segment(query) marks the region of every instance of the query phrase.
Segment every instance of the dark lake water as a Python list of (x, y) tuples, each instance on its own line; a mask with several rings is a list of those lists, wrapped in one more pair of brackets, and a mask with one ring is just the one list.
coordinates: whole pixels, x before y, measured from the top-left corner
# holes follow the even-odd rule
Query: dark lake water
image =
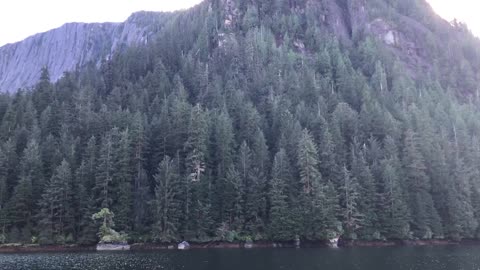
[(170, 269), (193, 270), (280, 270), (288, 269), (297, 270), (423, 270), (480, 270), (480, 246), (444, 246), (442, 247), (403, 247), (330, 249), (326, 248), (312, 249), (257, 249), (247, 250), (239, 249), (142, 252), (116, 252), (46, 253), (14, 254), (0, 254), (0, 270), (70, 270), (74, 269), (89, 270), (125, 270)]

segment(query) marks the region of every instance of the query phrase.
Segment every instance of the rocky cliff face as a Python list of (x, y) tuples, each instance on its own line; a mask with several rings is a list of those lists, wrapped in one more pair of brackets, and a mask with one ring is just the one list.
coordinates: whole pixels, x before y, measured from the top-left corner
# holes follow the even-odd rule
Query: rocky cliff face
[[(0, 91), (14, 92), (19, 88), (32, 86), (39, 78), (41, 67), (48, 66), (52, 81), (58, 80), (65, 71), (71, 71), (90, 62), (98, 64), (113, 53), (127, 46), (147, 44), (176, 13), (141, 12), (133, 14), (125, 23), (110, 23), (96, 24), (70, 23), (56, 29), (30, 37), (23, 41), (0, 47)], [(430, 70), (433, 64), (432, 43), (442, 43), (442, 39), (453, 31), (449, 23), (436, 16), (424, 0), (417, 0), (424, 5), (421, 9), (425, 11), (423, 15), (415, 17), (400, 13), (389, 7), (386, 1), (349, 0), (305, 0), (301, 6), (290, 3), (292, 12), (298, 14), (300, 18), (304, 18), (308, 10), (314, 9), (321, 28), (325, 28), (347, 46), (352, 46), (359, 35), (366, 35), (376, 38), (397, 58), (406, 64), (412, 74), (421, 74)], [(242, 33), (242, 24), (245, 8), (240, 0), (205, 0), (204, 3), (210, 4), (210, 8), (220, 2), (224, 17), (220, 21), (222, 25), (218, 31), (218, 46), (224, 46), (235, 34)], [(293, 43), (299, 51), (307, 51), (304, 40), (297, 38)], [(261, 5), (262, 1), (252, 0), (251, 5)], [(387, 12), (375, 12), (379, 10), (391, 10)], [(436, 29), (430, 25), (437, 25)]]
[[(290, 1), (290, 12), (305, 20), (309, 12), (320, 22), (317, 29), (326, 29), (347, 47), (358, 46), (358, 41), (363, 40), (366, 36), (376, 39), (383, 47), (407, 66), (413, 75), (431, 70), (435, 56), (431, 53), (431, 43), (442, 43), (441, 36), (453, 31), (451, 25), (436, 15), (426, 1), (422, 0), (417, 1), (423, 14), (416, 18), (412, 15), (404, 14), (391, 7), (386, 1), (348, 0), (307, 0), (303, 1)], [(240, 1), (236, 0), (221, 0), (223, 7), (224, 19), (223, 27), (224, 31), (219, 34), (219, 46), (223, 46), (234, 33), (242, 30), (241, 26), (245, 10), (242, 13)], [(304, 39), (296, 37), (294, 45), (298, 51), (306, 51)], [(260, 6), (262, 2), (258, 0), (251, 0), (251, 5), (255, 4)], [(276, 39), (282, 41), (283, 36), (279, 35)], [(297, 6), (293, 2), (304, 3)], [(428, 26), (437, 25), (436, 29)]]
[(59, 28), (32, 36), (20, 42), (0, 47), (0, 91), (14, 92), (18, 89), (31, 86), (38, 81), (42, 67), (47, 66), (49, 70), (52, 81), (58, 80), (65, 71), (71, 71), (90, 62), (99, 63), (104, 59), (109, 57), (112, 53), (126, 46), (145, 44), (161, 29), (164, 19), (170, 14), (149, 12), (134, 13), (125, 23), (95, 23), (91, 24), (81, 23), (72, 23), (66, 24)]

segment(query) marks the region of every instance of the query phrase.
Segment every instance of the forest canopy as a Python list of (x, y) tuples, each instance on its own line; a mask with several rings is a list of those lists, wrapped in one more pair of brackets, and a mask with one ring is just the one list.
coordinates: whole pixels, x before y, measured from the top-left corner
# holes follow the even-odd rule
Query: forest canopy
[[(31, 89), (0, 95), (0, 241), (49, 244), (79, 243), (90, 244), (98, 242), (97, 232), (100, 225), (91, 216), (106, 207), (115, 214), (115, 231), (128, 234), (131, 242), (214, 241), (258, 240), (287, 241), (295, 239), (322, 240), (340, 236), (346, 239), (376, 240), (395, 239), (456, 239), (480, 237), (480, 118), (475, 61), (480, 47), (468, 33), (450, 32), (450, 56), (439, 49), (430, 73), (415, 77), (409, 67), (383, 47), (373, 36), (360, 35), (347, 45), (320, 26), (321, 16), (312, 16), (302, 8), (307, 1), (242, 1), (236, 23), (225, 25), (224, 12), (217, 1), (206, 2), (188, 11), (176, 13), (160, 32), (156, 41), (145, 46), (128, 48), (114, 55), (98, 68), (94, 64), (74, 72), (67, 73), (56, 83), (50, 81), (48, 68), (44, 68), (38, 84)], [(413, 1), (378, 1), (376, 13), (392, 10), (415, 18), (422, 9)]]

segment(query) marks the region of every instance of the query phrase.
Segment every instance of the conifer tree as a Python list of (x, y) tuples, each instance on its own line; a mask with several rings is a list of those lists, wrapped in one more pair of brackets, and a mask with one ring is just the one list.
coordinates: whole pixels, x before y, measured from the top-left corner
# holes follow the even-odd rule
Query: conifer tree
[(162, 242), (167, 242), (177, 239), (178, 235), (178, 231), (180, 226), (179, 221), (181, 210), (181, 200), (178, 188), (180, 179), (177, 166), (175, 160), (170, 159), (167, 155), (158, 166), (157, 173), (154, 177), (155, 181), (155, 194), (153, 203), (154, 203), (155, 210), (154, 215), (155, 223), (153, 231), (155, 240)]
[(298, 156), (297, 161), (300, 173), (300, 182), (302, 183), (302, 187), (305, 194), (311, 194), (315, 185), (321, 182), (321, 175), (318, 169), (318, 159), (317, 148), (309, 131), (305, 129), (303, 131), (299, 141), (298, 148)]
[(227, 178), (227, 173), (232, 165), (233, 159), (233, 151), (234, 137), (232, 123), (229, 116), (226, 112), (222, 112), (217, 117), (213, 132), (213, 161), (216, 179), (214, 183), (214, 193), (219, 194), (214, 202), (214, 207), (218, 216), (217, 220), (225, 220), (223, 215), (228, 207), (223, 202), (225, 201), (223, 190), (225, 189), (225, 185), (227, 182), (223, 181)]
[(133, 222), (134, 230), (139, 229), (145, 229), (145, 220), (147, 217), (147, 212), (149, 197), (149, 184), (146, 169), (146, 157), (145, 157), (147, 145), (145, 116), (138, 112), (134, 115), (131, 134), (131, 139), (133, 152), (132, 165), (133, 169), (132, 173), (133, 181)]
[(308, 130), (304, 129), (298, 144), (298, 152), (297, 163), (300, 174), (300, 181), (302, 188), (302, 190), (300, 198), (303, 211), (303, 233), (307, 239), (315, 240), (321, 238), (322, 216), (322, 204), (325, 198), (324, 189), (325, 186), (322, 180), (322, 176), (318, 170), (318, 150), (313, 138)]
[(90, 190), (94, 187), (95, 183), (95, 179), (97, 163), (97, 152), (96, 137), (93, 136), (88, 139), (82, 160), (85, 164), (85, 171), (86, 177), (85, 175), (86, 180), (84, 184), (86, 189)]
[[(8, 171), (8, 167), (7, 158), (3, 150), (3, 149), (0, 148), (0, 214), (3, 217), (6, 205), (5, 205), (8, 199), (9, 195), (7, 181)], [(5, 220), (2, 218), (3, 222)]]
[(7, 187), (8, 187), (7, 183), (8, 169), (7, 157), (0, 147), (0, 238), (0, 242), (5, 242), (7, 236), (6, 233), (8, 219), (7, 218), (7, 209), (6, 205), (8, 200), (9, 194)]
[(423, 157), (419, 151), (417, 138), (415, 132), (411, 130), (407, 130), (405, 134), (404, 143), (404, 149), (402, 162), (405, 175), (405, 180), (407, 181), (409, 190), (409, 206), (412, 216), (412, 229), (416, 237), (429, 239), (434, 236), (439, 237), (443, 234), (439, 216), (434, 206), (430, 191), (431, 188), (429, 179), (425, 171), (426, 169)]
[(43, 179), (42, 168), (38, 145), (35, 141), (30, 141), (23, 154), (20, 164), (20, 178), (14, 189), (13, 194), (10, 199), (8, 208), (9, 214), (9, 218), (13, 226), (23, 231), (22, 232), (21, 240), (29, 242), (33, 227), (33, 220), (34, 210), (37, 208), (35, 204), (37, 199), (43, 188)]
[(42, 160), (40, 155), (40, 151), (38, 143), (34, 139), (27, 144), (25, 151), (24, 149), (23, 157), (21, 163), (21, 174), (31, 179), (32, 184), (33, 200), (36, 201), (40, 198), (44, 184), (43, 167)]
[(195, 223), (195, 221), (190, 218), (191, 212), (201, 211), (202, 194), (205, 195), (205, 192), (201, 189), (205, 187), (201, 181), (205, 178), (206, 162), (207, 155), (208, 131), (206, 116), (200, 105), (196, 105), (192, 110), (189, 122), (188, 134), (188, 138), (184, 146), (184, 150), (186, 154), (185, 164), (186, 163), (185, 187), (184, 194), (185, 198), (184, 207), (184, 223), (188, 227), (184, 229), (188, 232), (191, 223)]
[(38, 216), (41, 232), (39, 242), (48, 244), (53, 243), (58, 243), (62, 244), (73, 241), (73, 235), (75, 218), (74, 214), (73, 203), (74, 194), (73, 193), (73, 181), (70, 166), (65, 160), (57, 168), (54, 174), (46, 186), (45, 190), (42, 195), (42, 199), (40, 203), (41, 208)]
[(320, 211), (321, 220), (319, 222), (321, 226), (319, 229), (320, 239), (331, 239), (340, 236), (343, 231), (341, 221), (341, 212), (339, 200), (339, 195), (336, 189), (334, 184), (329, 180), (323, 189), (323, 193), (322, 204), (319, 206), (321, 210)]
[(345, 235), (347, 239), (356, 239), (357, 237), (356, 231), (360, 228), (361, 223), (363, 217), (358, 208), (359, 192), (359, 185), (356, 178), (352, 177), (348, 169), (344, 165), (343, 172), (343, 181), (342, 194), (343, 220)]
[(338, 187), (340, 186), (339, 167), (336, 162), (335, 157), (335, 147), (333, 139), (328, 127), (326, 126), (322, 129), (321, 134), (319, 148), (319, 165), (321, 173), (323, 178), (331, 182)]
[(222, 223), (227, 224), (230, 229), (233, 230), (241, 231), (243, 228), (245, 220), (243, 206), (244, 208), (245, 189), (244, 182), (242, 178), (241, 172), (232, 164), (228, 170), (225, 179), (225, 189), (223, 193), (222, 210), (223, 210), (222, 217)]
[(252, 151), (245, 141), (243, 141), (238, 152), (236, 167), (238, 171), (240, 182), (238, 186), (238, 191), (241, 196), (241, 207), (243, 212), (245, 231), (250, 234), (256, 232), (259, 220), (259, 211), (258, 207), (262, 205), (259, 201), (260, 197), (258, 194), (262, 194), (262, 190), (259, 183), (260, 180), (258, 175), (254, 175), (255, 171), (253, 169)]
[(446, 183), (446, 198), (445, 198), (447, 209), (446, 214), (447, 218), (444, 222), (445, 226), (445, 231), (449, 237), (458, 240), (462, 238), (462, 236), (469, 237), (473, 236), (474, 232), (478, 226), (478, 222), (474, 217), (474, 210), (471, 204), (471, 199), (469, 188), (470, 184), (469, 182), (467, 169), (463, 160), (459, 155), (458, 150), (455, 151), (451, 156), (449, 163), (451, 167), (450, 174), (450, 178), (451, 180)]
[(103, 137), (98, 160), (95, 178), (95, 189), (97, 205), (103, 208), (109, 208), (113, 201), (112, 186), (113, 176), (115, 172), (114, 159), (114, 150), (117, 145), (116, 141), (118, 136), (118, 129), (114, 128)]
[(272, 169), (269, 197), (270, 205), (269, 218), (270, 216), (269, 233), (272, 240), (289, 240), (293, 238), (292, 232), (294, 232), (293, 227), (294, 225), (289, 213), (288, 192), (288, 183), (292, 182), (292, 178), (291, 167), (288, 158), (284, 149), (280, 149), (278, 153), (275, 156)]
[(358, 208), (363, 216), (359, 232), (359, 236), (364, 239), (377, 239), (380, 237), (378, 227), (378, 219), (376, 206), (376, 201), (378, 196), (374, 179), (365, 157), (365, 150), (367, 149), (360, 150), (359, 147), (354, 145), (352, 151), (352, 169), (351, 173), (355, 176), (359, 184), (359, 191)]
[(114, 203), (112, 210), (116, 215), (116, 229), (119, 231), (130, 231), (132, 227), (132, 206), (133, 208), (132, 185), (132, 158), (133, 152), (131, 148), (131, 142), (129, 130), (128, 129), (121, 132), (117, 147), (114, 151), (113, 158), (113, 165), (114, 169), (112, 177), (115, 191), (112, 195), (114, 195)]
[(385, 236), (388, 238), (399, 239), (405, 239), (410, 237), (410, 219), (407, 206), (405, 202), (404, 193), (398, 177), (399, 174), (394, 165), (392, 160), (385, 160), (382, 165), (383, 168), (381, 180), (381, 197), (382, 211), (379, 216)]
[(74, 191), (74, 209), (76, 209), (75, 214), (75, 229), (77, 242), (80, 244), (92, 244), (97, 242), (96, 231), (97, 233), (97, 227), (91, 219), (92, 216), (95, 212), (95, 200), (91, 191), (88, 187), (89, 179), (90, 175), (88, 167), (83, 161), (75, 173), (73, 189)]

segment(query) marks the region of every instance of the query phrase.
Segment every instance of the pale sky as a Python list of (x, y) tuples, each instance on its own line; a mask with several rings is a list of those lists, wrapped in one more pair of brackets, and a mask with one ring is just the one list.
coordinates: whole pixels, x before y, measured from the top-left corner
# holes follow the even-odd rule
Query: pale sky
[(0, 0), (0, 46), (22, 40), (29, 36), (40, 32), (44, 32), (60, 26), (68, 22), (121, 22), (126, 20), (131, 13), (142, 10), (153, 11), (171, 11), (188, 8), (201, 2), (201, 0)]
[(427, 0), (431, 5), (437, 13), (449, 21), (452, 21), (454, 18), (467, 24), (470, 30), (478, 37), (480, 37), (480, 16), (479, 12), (480, 5), (480, 1), (476, 0)]
[[(202, 1), (200, 0), (0, 0), (2, 3), (0, 9), (0, 46), (22, 40), (31, 35), (58, 27), (68, 22), (120, 22), (125, 20), (132, 13), (139, 10), (158, 11), (170, 11), (188, 8)], [(480, 36), (480, 16), (478, 12), (480, 5), (477, 0), (428, 0), (437, 12), (449, 21), (454, 18), (467, 23), (470, 29), (478, 36)]]

